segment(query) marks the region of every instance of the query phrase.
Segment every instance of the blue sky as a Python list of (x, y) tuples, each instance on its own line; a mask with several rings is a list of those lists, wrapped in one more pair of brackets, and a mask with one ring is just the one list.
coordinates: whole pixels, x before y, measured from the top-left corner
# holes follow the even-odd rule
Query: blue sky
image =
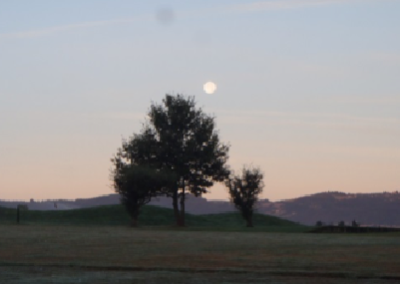
[[(139, 131), (151, 102), (160, 102), (166, 93), (193, 95), (204, 111), (215, 115), (222, 140), (231, 144), (230, 165), (237, 171), (244, 164), (259, 165), (264, 172), (266, 188), (263, 197), (278, 200), (322, 191), (367, 192), (394, 191), (400, 189), (400, 36), (400, 0), (311, 0), (229, 1), (26, 1), (0, 1), (0, 198), (10, 199), (86, 197), (112, 193), (109, 179), (110, 159), (121, 144), (121, 139)], [(225, 189), (217, 185), (206, 198), (228, 198)], [(208, 81), (214, 81), (218, 87), (216, 94), (206, 95), (201, 87)], [(168, 17), (165, 21), (159, 20), (159, 15)]]

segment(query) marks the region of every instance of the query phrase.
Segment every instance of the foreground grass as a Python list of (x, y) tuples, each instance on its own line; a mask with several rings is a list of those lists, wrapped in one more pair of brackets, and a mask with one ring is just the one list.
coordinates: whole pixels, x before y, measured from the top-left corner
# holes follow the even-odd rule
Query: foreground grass
[[(114, 226), (92, 226), (0, 225), (0, 283), (22, 283), (27, 278), (33, 283), (76, 283), (80, 279), (82, 283), (162, 283), (264, 283), (268, 281), (272, 283), (330, 283), (384, 283), (386, 278), (400, 277), (400, 235), (390, 233), (383, 235), (329, 235), (294, 233), (229, 232), (195, 231), (171, 228), (162, 230), (145, 228), (139, 229)], [(100, 279), (115, 279), (115, 281), (101, 282)]]
[(353, 284), (357, 283), (362, 284), (371, 283), (375, 284), (396, 283), (396, 281), (379, 279), (367, 279), (341, 278), (311, 277), (272, 275), (249, 273), (241, 273), (243, 274), (221, 272), (217, 273), (201, 272), (194, 273), (163, 271), (136, 271), (132, 272), (128, 271), (99, 271), (75, 268), (30, 267), (13, 268), (9, 267), (0, 267), (0, 279), (9, 284), (53, 284), (58, 283), (63, 284), (82, 283), (105, 284), (115, 283), (124, 284), (146, 283), (157, 284), (186, 284), (190, 283), (203, 284), (266, 284), (275, 284), (280, 283), (297, 284), (301, 283), (306, 284), (334, 284), (338, 283), (345, 284)]

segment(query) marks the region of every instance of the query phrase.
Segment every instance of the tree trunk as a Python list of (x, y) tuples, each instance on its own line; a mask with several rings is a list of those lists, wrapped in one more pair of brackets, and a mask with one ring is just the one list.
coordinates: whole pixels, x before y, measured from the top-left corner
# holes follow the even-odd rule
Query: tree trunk
[(178, 194), (177, 190), (175, 190), (172, 197), (173, 201), (173, 205), (174, 213), (176, 220), (176, 225), (179, 226), (180, 226), (181, 222), (180, 214), (178, 206)]
[(17, 207), (17, 224), (19, 224), (20, 220), (20, 209), (18, 205)]
[(246, 218), (247, 223), (247, 227), (253, 227), (252, 217), (251, 216)]
[(185, 226), (185, 188), (183, 185), (182, 195), (180, 199), (180, 211), (181, 209), (180, 216), (180, 226)]
[(131, 223), (132, 228), (133, 227), (137, 227), (138, 225), (138, 220), (137, 216), (133, 217), (132, 216)]

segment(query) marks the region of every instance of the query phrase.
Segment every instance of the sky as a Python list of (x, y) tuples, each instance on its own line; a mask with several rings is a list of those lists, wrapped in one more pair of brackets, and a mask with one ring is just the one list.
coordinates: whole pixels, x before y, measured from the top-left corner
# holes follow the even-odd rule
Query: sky
[[(400, 190), (400, 0), (281, 0), (253, 1), (219, 0), (185, 1), (75, 0), (65, 1), (40, 0), (0, 1), (0, 199), (84, 198), (114, 193), (110, 177), (111, 159), (124, 140), (141, 130), (151, 103), (160, 103), (166, 94), (181, 94), (195, 97), (197, 104), (204, 112), (215, 116), (221, 141), (230, 144), (229, 166), (238, 174), (244, 165), (259, 166), (263, 172), (265, 187), (261, 197), (276, 201), (326, 191), (364, 193)], [(228, 199), (227, 190), (221, 185), (215, 185), (205, 197), (209, 199)], [(206, 94), (202, 86), (210, 80), (218, 86), (215, 94)]]

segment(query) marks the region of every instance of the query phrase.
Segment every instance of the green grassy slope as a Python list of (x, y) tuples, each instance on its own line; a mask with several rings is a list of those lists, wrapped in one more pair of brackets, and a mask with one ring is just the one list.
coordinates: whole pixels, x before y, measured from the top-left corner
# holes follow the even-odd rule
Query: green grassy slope
[[(44, 224), (67, 225), (127, 225), (131, 222), (129, 216), (123, 206), (119, 205), (109, 205), (83, 209), (52, 211), (21, 211), (21, 224)], [(202, 215), (196, 215), (186, 214), (186, 225), (194, 227), (207, 227), (224, 228), (243, 227), (245, 223), (239, 213), (226, 213), (222, 214)], [(149, 205), (143, 207), (139, 220), (140, 226), (169, 226), (174, 224), (174, 215), (173, 210)], [(255, 227), (299, 227), (296, 223), (276, 217), (259, 214), (255, 214), (253, 218)], [(16, 223), (16, 209), (0, 208), (0, 223)]]

